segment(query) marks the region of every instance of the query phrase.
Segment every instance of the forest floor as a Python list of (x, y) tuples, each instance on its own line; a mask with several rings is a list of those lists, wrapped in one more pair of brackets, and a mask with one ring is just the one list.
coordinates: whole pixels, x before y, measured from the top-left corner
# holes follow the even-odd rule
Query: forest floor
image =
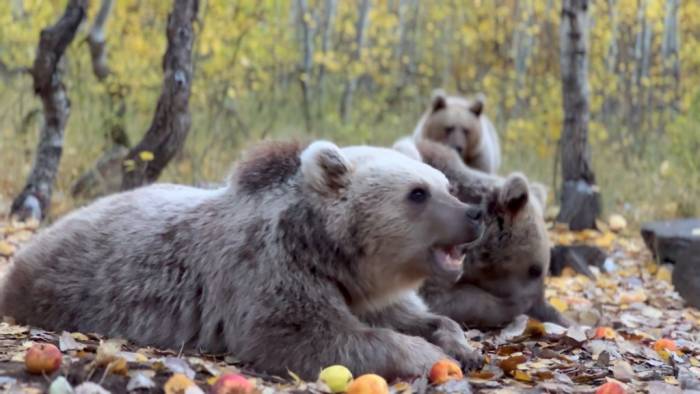
[[(503, 329), (484, 332), (473, 330), (465, 331), (471, 343), (486, 354), (486, 363), (482, 370), (470, 373), (462, 380), (435, 387), (428, 384), (425, 378), (409, 382), (390, 382), (392, 392), (469, 392), (500, 393), (523, 392), (593, 393), (606, 383), (605, 389), (623, 388), (623, 392), (679, 393), (684, 389), (700, 390), (700, 311), (685, 306), (670, 284), (671, 273), (669, 268), (655, 264), (638, 235), (618, 235), (609, 231), (574, 233), (552, 229), (552, 240), (558, 244), (584, 243), (600, 247), (610, 254), (602, 269), (593, 268), (595, 280), (578, 274), (567, 268), (561, 276), (548, 278), (547, 297), (556, 308), (581, 324), (567, 329), (553, 324), (544, 324), (522, 317)], [(64, 375), (73, 386), (89, 380), (114, 393), (140, 388), (139, 392), (182, 392), (195, 393), (207, 390), (220, 373), (231, 371), (246, 375), (262, 393), (281, 392), (324, 392), (325, 385), (314, 382), (303, 382), (291, 376), (279, 378), (261, 375), (228, 363), (234, 360), (224, 356), (198, 355), (180, 355), (177, 351), (136, 347), (131, 344), (89, 333), (56, 333), (5, 322), (0, 323), (0, 391), (43, 392), (56, 377)], [(24, 365), (24, 356), (27, 349), (35, 342), (49, 342), (59, 346), (63, 355), (62, 367), (51, 376), (27, 374)], [(18, 247), (32, 237), (37, 227), (36, 223), (22, 224), (0, 221), (0, 272), (6, 269)]]

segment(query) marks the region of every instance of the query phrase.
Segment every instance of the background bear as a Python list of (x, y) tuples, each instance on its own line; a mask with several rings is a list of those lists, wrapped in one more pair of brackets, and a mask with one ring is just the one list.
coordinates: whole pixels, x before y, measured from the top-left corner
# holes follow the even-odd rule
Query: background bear
[(439, 171), (389, 149), (362, 147), (341, 149), (321, 140), (304, 149), (296, 144), (268, 143), (253, 151), (235, 168), (230, 186), (212, 191), (176, 185), (155, 185), (106, 197), (59, 220), (19, 252), (2, 289), (0, 312), (25, 323), (53, 330), (96, 332), (111, 336), (123, 336), (139, 344), (232, 353), (240, 361), (272, 374), (286, 374), (289, 369), (306, 379), (315, 379), (321, 367), (337, 363), (347, 365), (355, 374), (373, 372), (388, 377), (421, 375), (447, 353), (473, 368), (481, 360), (469, 347), (460, 326), (449, 318), (428, 313), (413, 293), (430, 274), (454, 279), (461, 271), (459, 245), (477, 239), (482, 232), (481, 211), (450, 196), (448, 180)]
[(499, 139), (493, 124), (483, 112), (485, 99), (481, 94), (469, 99), (457, 96), (447, 96), (443, 90), (437, 90), (433, 92), (430, 106), (419, 121), (414, 131), (413, 135), (416, 140), (426, 139), (442, 143), (454, 149), (469, 167), (488, 173), (497, 173), (501, 163), (501, 156)]
[(549, 321), (564, 325), (570, 324), (544, 298), (544, 277), (548, 271), (550, 260), (550, 243), (543, 216), (545, 191), (539, 187), (531, 189), (525, 177), (517, 173), (504, 178), (472, 170), (465, 165), (455, 151), (441, 144), (429, 141), (414, 142), (410, 137), (398, 141), (393, 147), (409, 156), (423, 161), (444, 173), (453, 184), (456, 194), (460, 200), (476, 204), (481, 203), (486, 207), (486, 230), (482, 239), (477, 245), (467, 248), (463, 274), (457, 283), (435, 278), (426, 282), (420, 292), (432, 311), (443, 314), (469, 326), (484, 328), (498, 326), (508, 323), (515, 317), (524, 313), (543, 321)]

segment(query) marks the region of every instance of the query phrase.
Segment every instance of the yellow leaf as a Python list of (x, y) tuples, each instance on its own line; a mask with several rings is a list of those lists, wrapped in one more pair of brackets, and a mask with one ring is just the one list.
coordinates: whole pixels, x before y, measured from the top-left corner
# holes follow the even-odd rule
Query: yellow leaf
[(0, 255), (6, 256), (8, 257), (13, 255), (15, 251), (15, 247), (7, 242), (5, 241), (0, 241)]
[(523, 371), (519, 370), (515, 370), (513, 376), (515, 379), (520, 381), (527, 382), (531, 382), (532, 380), (531, 376), (527, 373)]
[(620, 304), (628, 304), (645, 302), (647, 300), (647, 296), (644, 290), (645, 289), (641, 289), (641, 288), (631, 292), (625, 292), (620, 294), (619, 301)]
[(608, 221), (610, 230), (614, 232), (618, 232), (623, 230), (627, 227), (627, 223), (626, 219), (622, 216), (618, 214), (614, 214), (610, 216)]
[(607, 248), (611, 247), (616, 238), (615, 234), (611, 232), (606, 232), (601, 236), (595, 239), (594, 244), (599, 247), (602, 248)]
[(74, 332), (70, 334), (73, 339), (81, 341), (88, 341), (89, 339), (87, 336), (79, 332)]
[(136, 165), (135, 161), (130, 159), (126, 160), (124, 160), (123, 164), (126, 171), (129, 172), (133, 171), (135, 169)]
[(288, 373), (292, 378), (295, 384), (299, 384), (303, 383), (303, 380), (296, 374), (290, 370), (287, 370)]
[(558, 311), (561, 313), (565, 312), (568, 308), (568, 303), (564, 300), (560, 298), (556, 297), (554, 297), (549, 299), (550, 304)]
[(669, 283), (671, 283), (671, 271), (667, 268), (663, 266), (662, 266), (657, 269), (656, 275), (656, 279)]
[(113, 361), (108, 365), (107, 370), (114, 374), (125, 376), (128, 375), (128, 369), (127, 362), (124, 358), (120, 357)]
[(184, 394), (189, 387), (195, 386), (195, 383), (186, 376), (180, 373), (175, 373), (172, 377), (168, 379), (164, 386), (164, 390), (166, 394)]
[(152, 152), (148, 151), (142, 151), (140, 152), (139, 153), (139, 159), (140, 157), (141, 161), (148, 162), (153, 160), (154, 159), (154, 155)]

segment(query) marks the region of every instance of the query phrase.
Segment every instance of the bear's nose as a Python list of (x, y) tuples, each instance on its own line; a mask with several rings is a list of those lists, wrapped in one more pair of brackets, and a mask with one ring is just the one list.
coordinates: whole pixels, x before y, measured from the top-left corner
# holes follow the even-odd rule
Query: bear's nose
[(483, 215), (483, 212), (481, 208), (469, 207), (466, 211), (467, 218), (473, 221), (480, 221)]
[(455, 149), (457, 153), (461, 155), (463, 151), (464, 150), (460, 147), (454, 147), (454, 149)]

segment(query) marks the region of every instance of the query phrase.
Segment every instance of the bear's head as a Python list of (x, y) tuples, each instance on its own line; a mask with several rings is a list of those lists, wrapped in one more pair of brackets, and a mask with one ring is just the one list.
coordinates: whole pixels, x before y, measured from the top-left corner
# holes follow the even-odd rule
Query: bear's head
[(457, 278), (461, 272), (462, 262), (461, 245), (476, 241), (482, 236), (482, 208), (461, 202), (451, 194), (449, 181), (442, 173), (423, 163), (411, 159), (391, 149), (365, 146), (348, 147), (341, 149), (329, 142), (317, 141), (308, 146), (300, 155), (303, 182), (308, 191), (303, 194), (324, 213), (326, 231), (341, 244), (352, 244), (359, 248), (358, 271), (366, 280), (374, 282), (380, 287), (406, 287), (407, 282), (413, 282), (410, 287), (415, 287), (428, 276), (436, 274)]
[[(541, 291), (540, 285), (549, 269), (551, 246), (544, 218), (546, 191), (543, 185), (528, 182), (522, 174), (515, 173), (508, 176), (502, 184), (494, 189), (486, 199), (486, 213), (487, 227), (478, 248), (474, 248), (467, 253), (466, 264), (474, 264), (470, 267), (465, 267), (465, 271), (474, 270), (474, 275), (480, 279), (479, 284), (494, 294), (508, 296), (513, 290), (505, 286), (501, 278), (508, 277), (521, 286), (531, 287), (533, 293)], [(527, 290), (522, 288), (515, 291)]]
[(484, 107), (485, 99), (483, 95), (479, 94), (472, 98), (468, 99), (456, 96), (448, 96), (443, 90), (437, 90), (432, 95), (431, 104), (426, 113), (422, 127), (416, 131), (418, 137), (442, 143), (456, 150), (465, 162), (469, 161), (476, 153), (480, 146), (483, 135), (481, 117)]

